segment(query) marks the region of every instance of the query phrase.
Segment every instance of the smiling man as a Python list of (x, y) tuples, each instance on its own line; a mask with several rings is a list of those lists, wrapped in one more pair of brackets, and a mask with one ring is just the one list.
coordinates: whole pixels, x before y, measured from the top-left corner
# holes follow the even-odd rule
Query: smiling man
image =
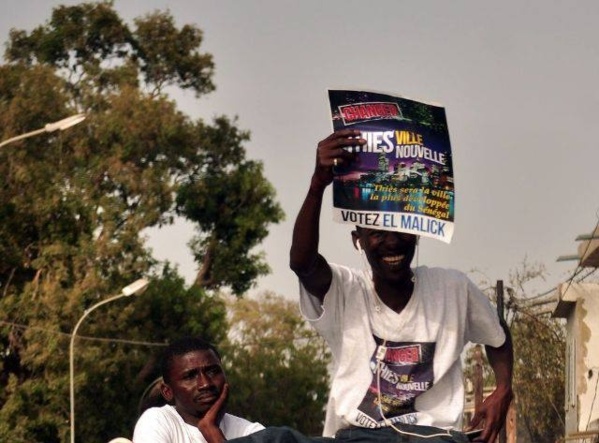
[(496, 381), (496, 388), (479, 409), (469, 426), (483, 429), (472, 440), (494, 442), (503, 424), (512, 396), (511, 382), (513, 359), (510, 336), (486, 297), (462, 272), (447, 269), (410, 266), (419, 240), (416, 236), (406, 233), (357, 227), (352, 233), (353, 246), (368, 260), (362, 270), (329, 263), (319, 252), (319, 221), (324, 191), (333, 182), (334, 166), (346, 166), (355, 160), (355, 155), (349, 147), (366, 144), (359, 131), (346, 129), (334, 133), (319, 143), (309, 190), (295, 222), (289, 265), (300, 279), (300, 303), (303, 314), (328, 343), (334, 359), (333, 377), (326, 414), (324, 436), (354, 443), (374, 441), (385, 442), (405, 441), (452, 442), (468, 441), (469, 437), (462, 432), (463, 388), (461, 353), (468, 342), (484, 344)]
[(199, 338), (186, 337), (171, 343), (165, 350), (161, 366), (163, 381), (161, 392), (168, 405), (150, 408), (143, 413), (136, 424), (133, 439), (134, 443), (203, 443), (246, 436), (264, 428), (260, 423), (253, 423), (225, 412), (228, 386), (219, 353), (213, 345)]

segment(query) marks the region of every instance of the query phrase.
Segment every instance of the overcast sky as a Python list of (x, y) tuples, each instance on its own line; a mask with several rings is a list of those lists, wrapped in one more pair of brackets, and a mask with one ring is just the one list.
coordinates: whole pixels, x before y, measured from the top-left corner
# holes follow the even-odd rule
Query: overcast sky
[[(273, 227), (263, 246), (273, 273), (259, 281), (256, 291), (269, 290), (294, 298), (298, 284), (288, 268), (288, 255), (294, 219), (306, 192), (313, 167), (316, 143), (331, 132), (326, 91), (328, 87), (378, 90), (445, 105), (452, 145), (456, 188), (455, 234), (450, 245), (429, 239), (422, 240), (418, 257), (419, 264), (458, 268), (466, 273), (476, 268), (491, 280), (505, 279), (524, 259), (547, 266), (547, 280), (533, 284), (533, 291), (542, 292), (569, 278), (577, 262), (556, 262), (557, 256), (576, 253), (575, 236), (593, 231), (599, 213), (599, 142), (595, 136), (599, 118), (599, 1), (556, 1), (552, 0), (486, 2), (478, 0), (428, 1), (334, 1), (115, 0), (115, 6), (125, 19), (168, 8), (180, 26), (189, 22), (202, 28), (205, 38), (202, 50), (214, 54), (216, 92), (197, 101), (192, 95), (178, 97), (179, 107), (191, 116), (209, 119), (220, 114), (239, 117), (239, 126), (252, 132), (252, 140), (246, 146), (249, 158), (261, 160), (286, 214), (286, 221)], [(0, 35), (5, 42), (11, 27), (29, 30), (47, 20), (54, 5), (80, 2), (39, 0), (4, 0), (0, 6)], [(150, 243), (157, 257), (175, 262), (190, 282), (196, 270), (186, 244), (192, 234), (190, 226), (180, 223), (171, 228), (150, 234)], [(350, 242), (350, 226), (332, 223), (330, 190), (322, 214), (321, 251), (331, 261), (359, 267), (360, 261)]]

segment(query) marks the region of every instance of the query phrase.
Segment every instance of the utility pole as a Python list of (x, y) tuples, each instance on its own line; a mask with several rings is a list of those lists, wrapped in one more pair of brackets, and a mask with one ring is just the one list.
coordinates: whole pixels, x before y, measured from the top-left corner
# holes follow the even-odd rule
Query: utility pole
[[(515, 396), (509, 407), (504, 428), (501, 431), (497, 440), (500, 443), (515, 443), (517, 435), (516, 419)], [(498, 280), (496, 286), (496, 297), (497, 313), (501, 320), (505, 322), (504, 286), (502, 280)]]
[(473, 392), (474, 400), (474, 411), (478, 412), (483, 401), (483, 368), (482, 347), (480, 344), (476, 344), (474, 350)]

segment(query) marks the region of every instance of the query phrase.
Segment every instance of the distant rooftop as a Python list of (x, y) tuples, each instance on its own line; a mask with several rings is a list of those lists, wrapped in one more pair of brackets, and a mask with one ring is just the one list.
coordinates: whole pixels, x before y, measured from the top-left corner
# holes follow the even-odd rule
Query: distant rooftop
[(578, 260), (580, 267), (599, 267), (599, 223), (591, 234), (586, 234), (580, 235), (575, 239), (581, 242), (578, 247), (578, 252), (574, 255), (562, 256), (558, 257), (557, 261)]

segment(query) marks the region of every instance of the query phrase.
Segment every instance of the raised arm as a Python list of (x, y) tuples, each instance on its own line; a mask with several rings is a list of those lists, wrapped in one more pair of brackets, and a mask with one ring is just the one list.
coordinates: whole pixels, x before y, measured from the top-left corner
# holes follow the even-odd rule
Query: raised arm
[(345, 129), (333, 133), (318, 144), (315, 169), (312, 176), (309, 189), (295, 222), (290, 253), (290, 267), (300, 279), (302, 283), (310, 293), (322, 300), (330, 285), (332, 276), (330, 267), (325, 259), (318, 251), (319, 239), (319, 223), (323, 197), (325, 189), (333, 180), (335, 162), (339, 166), (345, 166), (354, 160), (355, 154), (344, 149), (351, 146), (362, 145), (367, 142), (359, 137), (361, 131)]
[(513, 350), (511, 336), (509, 329), (504, 321), (500, 321), (507, 337), (504, 344), (496, 348), (489, 346), (485, 346), (487, 357), (495, 376), (496, 384), (496, 389), (485, 400), (472, 419), (469, 427), (476, 428), (484, 421), (484, 429), (480, 437), (474, 441), (494, 442), (505, 423), (509, 407), (513, 397), (512, 384), (513, 358)]

